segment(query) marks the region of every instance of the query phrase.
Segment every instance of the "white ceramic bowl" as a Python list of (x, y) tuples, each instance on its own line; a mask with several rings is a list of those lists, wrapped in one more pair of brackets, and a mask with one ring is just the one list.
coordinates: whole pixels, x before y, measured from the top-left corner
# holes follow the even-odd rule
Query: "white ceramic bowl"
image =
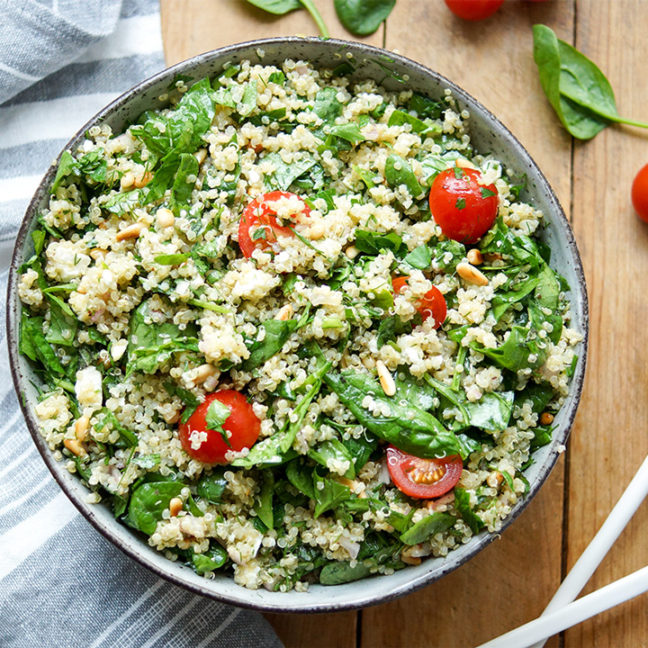
[[(586, 359), (588, 320), (587, 298), (582, 267), (572, 231), (554, 193), (542, 173), (523, 147), (498, 119), (467, 93), (442, 76), (407, 58), (362, 44), (336, 40), (277, 38), (239, 44), (202, 54), (172, 67), (134, 87), (97, 114), (66, 144), (65, 149), (75, 149), (90, 126), (107, 122), (116, 133), (147, 109), (160, 108), (159, 98), (177, 74), (189, 75), (194, 81), (220, 72), (225, 64), (247, 59), (268, 64), (276, 64), (287, 58), (308, 60), (319, 67), (334, 67), (346, 61), (354, 65), (353, 79), (374, 79), (390, 90), (410, 89), (439, 100), (448, 87), (461, 107), (470, 110), (470, 134), (476, 151), (492, 153), (517, 175), (527, 174), (527, 188), (522, 196), (546, 214), (547, 225), (541, 236), (552, 249), (552, 266), (567, 279), (571, 287), (570, 294), (572, 325), (584, 335), (569, 395), (555, 420), (556, 427), (552, 442), (536, 451), (533, 465), (525, 472), (531, 486), (527, 497), (516, 504), (503, 527), (508, 526), (523, 510), (545, 481), (566, 441), (574, 419), (581, 392)], [(21, 307), (17, 294), (18, 266), (33, 253), (30, 236), (37, 214), (46, 207), (56, 167), (50, 167), (28, 208), (16, 242), (8, 285), (7, 318), (10, 361), (16, 390), (32, 437), (54, 477), (78, 509), (100, 532), (128, 555), (161, 576), (190, 590), (224, 602), (274, 612), (303, 612), (351, 609), (384, 602), (415, 590), (438, 579), (463, 564), (493, 540), (494, 535), (483, 532), (444, 558), (432, 558), (415, 567), (408, 567), (391, 575), (374, 577), (338, 586), (312, 585), (307, 593), (252, 591), (236, 585), (230, 577), (220, 576), (210, 581), (197, 575), (190, 568), (170, 561), (148, 545), (143, 536), (116, 521), (107, 506), (86, 504), (87, 489), (56, 460), (39, 433), (33, 407), (37, 393), (31, 381), (38, 381), (25, 358), (18, 354), (18, 329)]]

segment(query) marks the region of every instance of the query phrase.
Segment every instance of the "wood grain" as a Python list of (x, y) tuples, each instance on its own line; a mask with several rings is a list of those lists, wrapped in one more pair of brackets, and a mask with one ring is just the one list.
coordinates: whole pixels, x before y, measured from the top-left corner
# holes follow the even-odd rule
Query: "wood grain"
[[(634, 216), (629, 197), (631, 182), (638, 169), (648, 162), (648, 138), (643, 130), (627, 127), (610, 127), (588, 143), (576, 145), (574, 159), (574, 223), (586, 271), (592, 310), (589, 366), (579, 420), (573, 434), (570, 461), (567, 563), (573, 564), (605, 518), (648, 451), (646, 427), (648, 420), (648, 365), (646, 361), (646, 327), (648, 303), (639, 279), (648, 275), (648, 228)], [(645, 50), (645, 35), (648, 31), (646, 4), (640, 0), (619, 0), (613, 3), (579, 2), (575, 45), (601, 67), (613, 86), (621, 115), (648, 120), (648, 92), (643, 63), (635, 54)], [(565, 633), (568, 648), (627, 648), (648, 645), (648, 602), (644, 595)], [(585, 591), (591, 591), (648, 564), (648, 508), (644, 504), (596, 573)]]
[[(364, 41), (390, 48), (421, 62), (458, 83), (500, 117), (531, 153), (547, 176), (573, 223), (586, 270), (591, 304), (591, 342), (587, 381), (566, 461), (561, 460), (536, 499), (504, 535), (466, 565), (434, 585), (395, 602), (358, 613), (315, 615), (267, 615), (287, 647), (327, 648), (471, 647), (538, 615), (560, 582), (561, 568), (571, 566), (590, 541), (648, 450), (648, 413), (645, 323), (648, 319), (648, 302), (641, 283), (648, 274), (648, 228), (635, 220), (629, 201), (630, 180), (648, 159), (648, 135), (633, 128), (610, 128), (591, 142), (575, 145), (560, 125), (541, 90), (532, 56), (531, 25), (541, 21), (598, 62), (614, 86), (621, 113), (648, 120), (648, 86), (645, 81), (645, 36), (648, 32), (647, 0), (552, 0), (540, 3), (509, 0), (493, 18), (473, 25), (453, 17), (439, 0), (399, 0), (385, 28)], [(318, 33), (313, 22), (304, 10), (276, 19), (247, 5), (243, 0), (161, 0), (164, 45), (168, 64), (220, 46), (260, 37)], [(635, 648), (648, 646), (648, 609), (645, 595), (549, 641), (550, 648)], [(644, 506), (596, 573), (587, 591), (599, 587), (648, 563), (648, 510)], [(336, 19), (331, 0), (315, 0), (334, 37), (351, 38)]]

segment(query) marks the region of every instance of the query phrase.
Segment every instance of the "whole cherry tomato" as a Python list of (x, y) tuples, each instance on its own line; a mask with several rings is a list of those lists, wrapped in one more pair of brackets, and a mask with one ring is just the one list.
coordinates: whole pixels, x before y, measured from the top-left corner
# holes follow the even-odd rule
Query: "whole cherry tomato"
[[(239, 246), (244, 256), (249, 258), (256, 248), (264, 248), (276, 241), (276, 235), (293, 236), (293, 233), (289, 227), (280, 226), (277, 220), (275, 211), (272, 203), (282, 198), (299, 197), (292, 193), (280, 191), (274, 191), (259, 196), (250, 202), (245, 208), (239, 224), (238, 238)], [(301, 213), (310, 216), (310, 209), (303, 200), (299, 198), (302, 205)]]
[[(225, 456), (229, 450), (238, 451), (252, 446), (259, 436), (261, 424), (252, 407), (241, 393), (234, 390), (221, 390), (207, 395), (204, 401), (200, 404), (189, 418), (186, 423), (179, 425), (179, 436), (183, 449), (195, 460), (209, 464), (217, 463), (222, 464), (227, 463)], [(206, 420), (208, 409), (215, 399), (226, 406), (232, 411), (222, 424), (222, 428), (227, 433), (229, 446), (220, 431), (208, 428)]]
[(497, 11), (505, 0), (445, 0), (447, 6), (454, 14), (463, 19), (471, 21), (478, 21), (487, 18)]
[(635, 178), (632, 185), (631, 196), (634, 209), (641, 220), (648, 222), (648, 164), (640, 169)]
[(463, 469), (463, 464), (460, 456), (456, 455), (435, 459), (424, 459), (405, 453), (390, 444), (386, 451), (388, 469), (392, 480), (399, 490), (411, 497), (424, 499), (439, 497), (452, 489), (458, 482)]
[[(420, 300), (417, 304), (416, 307), (421, 316), (423, 322), (432, 315), (434, 322), (434, 328), (439, 328), (445, 320), (447, 313), (447, 307), (445, 299), (442, 293), (434, 285)], [(405, 288), (407, 284), (408, 276), (400, 276), (392, 279), (392, 283), (393, 289), (396, 294), (400, 294)]]
[(498, 207), (498, 193), (494, 184), (484, 185), (480, 183), (482, 176), (481, 172), (475, 169), (455, 167), (445, 170), (437, 175), (430, 189), (429, 204), (432, 216), (446, 236), (462, 243), (473, 244), (490, 229), (496, 219)]

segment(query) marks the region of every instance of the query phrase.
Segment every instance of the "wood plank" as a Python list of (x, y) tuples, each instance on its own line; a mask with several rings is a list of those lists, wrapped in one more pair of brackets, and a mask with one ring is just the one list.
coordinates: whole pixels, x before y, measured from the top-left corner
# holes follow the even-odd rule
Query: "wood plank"
[[(646, 428), (648, 417), (646, 345), (645, 323), (648, 318), (648, 302), (638, 280), (648, 274), (648, 227), (635, 217), (630, 203), (630, 186), (636, 172), (648, 161), (647, 132), (631, 127), (612, 127), (574, 150), (574, 223), (585, 266), (592, 311), (589, 365), (579, 423), (574, 432), (570, 458), (568, 564), (572, 566), (607, 515), (648, 451)], [(599, 65), (614, 87), (621, 115), (648, 120), (648, 87), (645, 82), (645, 63), (633, 53), (644, 52), (648, 21), (642, 0), (619, 0), (613, 3), (579, 2), (576, 46)], [(648, 634), (648, 602), (644, 595), (565, 633), (567, 648), (605, 647), (626, 648), (645, 645)], [(586, 591), (591, 591), (648, 564), (648, 543), (645, 536), (648, 525), (648, 509), (644, 504), (594, 576)]]
[(287, 648), (356, 648), (356, 633), (357, 613), (352, 611), (339, 613), (307, 615), (291, 614), (287, 615), (269, 614), (265, 615), (267, 620), (272, 624), (276, 632)]
[[(312, 36), (319, 35), (316, 25), (306, 11), (300, 10), (281, 17), (273, 16), (241, 0), (161, 0), (162, 27), (166, 61), (170, 65), (205, 51), (235, 43), (260, 38), (297, 35)], [(347, 32), (337, 19), (332, 2), (320, 1), (317, 5), (328, 27), (332, 37), (365, 42), (380, 46), (383, 41), (383, 28), (379, 29), (375, 34), (358, 40)]]
[[(533, 618), (540, 613), (559, 584), (561, 575), (564, 461), (561, 461), (529, 509), (503, 536), (469, 563), (434, 585), (398, 601), (364, 611), (362, 615), (361, 645), (368, 648), (376, 646), (474, 646)], [(545, 172), (568, 212), (571, 190), (570, 176), (571, 141), (559, 126), (541, 90), (532, 56), (531, 26), (538, 21), (549, 24), (566, 40), (572, 34), (574, 14), (572, 2), (532, 4), (528, 3), (508, 3), (490, 20), (473, 24), (460, 21), (437, 3), (399, 0), (387, 26), (387, 46), (423, 63), (453, 80), (481, 101), (503, 121), (523, 143)], [(558, 638), (554, 638), (547, 646), (558, 646)]]

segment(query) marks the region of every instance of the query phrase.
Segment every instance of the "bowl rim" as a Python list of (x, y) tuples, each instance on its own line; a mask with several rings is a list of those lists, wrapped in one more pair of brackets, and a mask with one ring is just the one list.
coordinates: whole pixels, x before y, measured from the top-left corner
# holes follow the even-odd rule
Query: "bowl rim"
[[(216, 601), (265, 612), (282, 613), (320, 613), (359, 609), (388, 602), (432, 583), (466, 563), (494, 540), (519, 517), (533, 499), (553, 469), (568, 439), (581, 399), (588, 352), (589, 328), (589, 305), (583, 266), (571, 226), (548, 180), (526, 149), (507, 127), (485, 106), (462, 88), (441, 74), (412, 59), (379, 47), (359, 42), (329, 38), (288, 36), (258, 39), (236, 43), (202, 53), (177, 63), (143, 80), (120, 95), (89, 119), (68, 141), (45, 173), (27, 208), (18, 232), (12, 255), (7, 285), (6, 318), (9, 363), (15, 391), (30, 434), (42, 458), (59, 486), (85, 519), (105, 538), (129, 557), (169, 582)], [(304, 605), (294, 606), (254, 601), (254, 591), (240, 586), (241, 597), (223, 594), (183, 578), (181, 574), (162, 568), (149, 558), (155, 550), (140, 540), (143, 550), (139, 551), (119, 532), (124, 525), (115, 520), (115, 525), (104, 525), (94, 512), (95, 504), (90, 504), (67, 484), (63, 476), (65, 469), (61, 462), (57, 461), (38, 430), (38, 425), (23, 397), (22, 376), (19, 367), (20, 354), (18, 349), (19, 325), (16, 315), (19, 307), (17, 292), (18, 262), (40, 203), (53, 178), (61, 155), (75, 144), (92, 125), (100, 122), (152, 86), (165, 79), (172, 79), (177, 73), (190, 72), (194, 66), (244, 50), (252, 50), (275, 44), (294, 45), (315, 44), (344, 49), (359, 55), (384, 57), (411, 68), (451, 90), (454, 97), (477, 107), (488, 121), (493, 122), (513, 146), (522, 162), (535, 171), (552, 209), (552, 217), (560, 221), (561, 233), (578, 283), (569, 289), (580, 296), (583, 328), (577, 367), (570, 384), (571, 402), (562, 406), (570, 408), (562, 428), (553, 433), (550, 452), (525, 497), (517, 502), (512, 511), (504, 520), (498, 533), (481, 532), (477, 537), (470, 550), (432, 572), (415, 575), (405, 583), (381, 594), (360, 596), (352, 602), (336, 603), (333, 596), (329, 602), (309, 603), (308, 593), (304, 593)]]

